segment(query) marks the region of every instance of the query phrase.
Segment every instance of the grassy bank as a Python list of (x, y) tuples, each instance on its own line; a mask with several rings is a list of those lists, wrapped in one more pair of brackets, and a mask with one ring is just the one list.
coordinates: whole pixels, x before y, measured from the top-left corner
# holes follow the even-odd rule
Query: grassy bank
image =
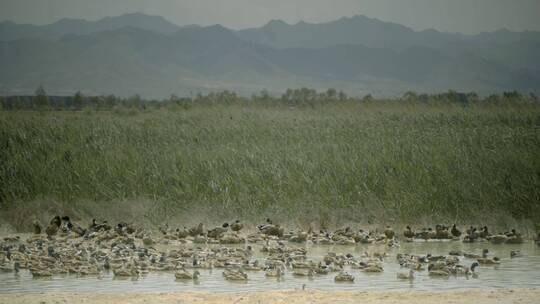
[(337, 219), (370, 223), (401, 221), (470, 221), (529, 220), (540, 223), (540, 107), (533, 105), (462, 106), (449, 104), (432, 105), (411, 103), (386, 102), (344, 103), (309, 107), (218, 105), (145, 111), (73, 112), (0, 112), (0, 196), (2, 217), (17, 228), (21, 228), (34, 217), (61, 212), (71, 213), (82, 218), (97, 214), (111, 218), (145, 216), (150, 223), (182, 217), (193, 220), (187, 213), (197, 209), (204, 218), (234, 217), (257, 218), (267, 215), (284, 216), (302, 221), (329, 222)]

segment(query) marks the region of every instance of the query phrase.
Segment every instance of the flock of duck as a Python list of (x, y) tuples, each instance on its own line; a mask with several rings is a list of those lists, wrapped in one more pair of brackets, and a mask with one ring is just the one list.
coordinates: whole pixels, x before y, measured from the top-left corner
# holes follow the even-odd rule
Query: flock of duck
[[(391, 247), (399, 247), (398, 236), (390, 226), (382, 231), (356, 230), (349, 227), (333, 231), (309, 229), (305, 230), (289, 231), (268, 219), (250, 233), (245, 232), (244, 225), (238, 221), (207, 229), (201, 224), (191, 228), (172, 228), (167, 225), (160, 227), (156, 237), (149, 231), (123, 222), (111, 227), (106, 221), (98, 223), (95, 219), (85, 228), (71, 221), (69, 217), (55, 216), (44, 229), (36, 220), (33, 225), (33, 235), (24, 240), (19, 237), (5, 237), (0, 244), (0, 272), (13, 272), (17, 275), (22, 268), (28, 270), (35, 279), (63, 274), (90, 275), (101, 277), (104, 273), (112, 272), (115, 278), (136, 278), (149, 272), (160, 271), (174, 272), (174, 278), (178, 280), (198, 280), (201, 274), (198, 270), (220, 268), (225, 280), (244, 281), (249, 279), (249, 272), (263, 271), (267, 277), (281, 278), (288, 272), (297, 277), (313, 277), (323, 275), (333, 275), (336, 282), (354, 282), (355, 276), (344, 269), (354, 269), (368, 273), (384, 272), (383, 261), (389, 257), (387, 253), (364, 253), (357, 257), (350, 253), (342, 254), (329, 252), (319, 261), (308, 259), (306, 247), (290, 246), (286, 242), (300, 243), (350, 245), (359, 243), (370, 244), (384, 244)], [(397, 279), (413, 280), (417, 271), (427, 270), (429, 276), (443, 277), (456, 276), (478, 276), (476, 268), (481, 265), (496, 265), (500, 263), (500, 259), (491, 255), (488, 249), (484, 249), (481, 254), (453, 251), (441, 256), (397, 253), (397, 263), (406, 270), (396, 274)], [(460, 240), (464, 242), (521, 243), (525, 240), (516, 230), (495, 234), (491, 234), (486, 226), (479, 229), (470, 226), (463, 233), (455, 226), (436, 225), (435, 229), (426, 228), (416, 231), (407, 226), (399, 239), (408, 242), (416, 240)], [(254, 250), (250, 244), (261, 243), (261, 251), (265, 257), (264, 261), (253, 258)], [(520, 257), (520, 251), (511, 251), (510, 257)], [(470, 265), (463, 265), (464, 257), (472, 261)], [(242, 246), (225, 247), (225, 244), (246, 244)], [(540, 232), (534, 242), (540, 246)], [(163, 244), (168, 249), (158, 250)], [(206, 246), (209, 244), (221, 244), (214, 246)]]

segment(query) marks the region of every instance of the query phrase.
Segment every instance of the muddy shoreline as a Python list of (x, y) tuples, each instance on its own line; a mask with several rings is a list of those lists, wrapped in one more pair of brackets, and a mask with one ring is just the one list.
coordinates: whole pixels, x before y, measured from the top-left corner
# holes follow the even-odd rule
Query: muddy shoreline
[(436, 303), (440, 304), (453, 303), (475, 303), (479, 304), (512, 303), (537, 303), (540, 298), (540, 289), (494, 289), (492, 290), (472, 290), (448, 292), (326, 292), (311, 290), (302, 291), (298, 290), (265, 292), (224, 294), (220, 293), (161, 293), (153, 294), (121, 293), (114, 294), (70, 293), (15, 294), (0, 294), (0, 303), (22, 304), (31, 303), (83, 303), (92, 304), (103, 303), (107, 304), (126, 303), (214, 303), (285, 303), (289, 304), (320, 303), (380, 303), (384, 304), (415, 303)]

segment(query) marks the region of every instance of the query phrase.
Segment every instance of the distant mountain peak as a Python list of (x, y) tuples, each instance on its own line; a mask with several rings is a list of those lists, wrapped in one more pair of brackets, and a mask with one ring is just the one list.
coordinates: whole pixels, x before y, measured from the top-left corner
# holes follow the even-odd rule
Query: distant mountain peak
[(284, 26), (288, 26), (290, 25), (282, 20), (278, 19), (273, 19), (269, 21), (264, 27), (269, 27)]

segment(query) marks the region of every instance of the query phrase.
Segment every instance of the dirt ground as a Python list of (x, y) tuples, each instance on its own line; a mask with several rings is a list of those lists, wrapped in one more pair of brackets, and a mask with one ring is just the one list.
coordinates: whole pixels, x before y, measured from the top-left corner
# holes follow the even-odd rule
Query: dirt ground
[(420, 304), (435, 303), (439, 304), (462, 303), (487, 304), (508, 303), (540, 303), (540, 289), (503, 289), (501, 290), (474, 290), (451, 292), (391, 292), (387, 293), (377, 292), (331, 292), (309, 291), (286, 291), (251, 293), (223, 294), (213, 293), (175, 293), (141, 294), (132, 293), (124, 294), (78, 294), (56, 293), (34, 294), (0, 294), (0, 303), (12, 304), (35, 303), (43, 304), (47, 303), (80, 303), (93, 304), (144, 303), (148, 304), (157, 303), (172, 303), (176, 304), (199, 303), (232, 303), (236, 304), (247, 303), (255, 303), (259, 304), (270, 303), (298, 304), (317, 303), (330, 303), (334, 304), (349, 303), (378, 303), (385, 304), (416, 303)]

